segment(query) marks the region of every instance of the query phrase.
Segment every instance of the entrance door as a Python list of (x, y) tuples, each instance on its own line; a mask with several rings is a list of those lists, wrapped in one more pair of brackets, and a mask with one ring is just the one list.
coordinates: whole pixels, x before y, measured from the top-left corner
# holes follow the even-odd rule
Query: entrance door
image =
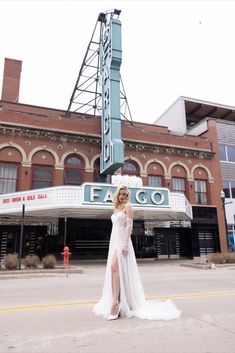
[[(72, 254), (72, 259), (93, 259), (97, 258), (102, 259), (106, 259), (108, 254), (109, 241), (111, 232), (112, 225), (110, 220), (83, 219), (73, 219), (67, 218), (66, 244), (70, 250)], [(62, 218), (59, 222), (59, 227), (60, 241), (64, 241), (65, 233), (64, 225), (64, 221)]]
[(157, 243), (157, 254), (158, 258), (179, 258), (180, 254), (179, 232), (175, 229), (167, 228), (159, 229), (161, 228), (155, 228), (155, 231)]
[(213, 233), (211, 229), (208, 229), (204, 228), (206, 229), (201, 229), (201, 230), (198, 234), (199, 239), (200, 255), (206, 255), (214, 252), (215, 245), (214, 242), (214, 237)]

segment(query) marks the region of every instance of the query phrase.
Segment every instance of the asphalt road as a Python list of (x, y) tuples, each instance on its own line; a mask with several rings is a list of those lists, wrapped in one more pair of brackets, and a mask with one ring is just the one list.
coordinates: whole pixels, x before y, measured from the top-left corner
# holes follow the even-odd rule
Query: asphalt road
[(0, 353), (7, 353), (99, 353), (235, 353), (235, 267), (222, 268), (215, 270), (206, 270), (182, 267), (179, 262), (157, 262), (148, 261), (138, 264), (147, 298), (159, 300), (172, 299), (183, 313), (180, 319), (171, 321), (150, 321), (133, 318), (129, 319), (120, 319), (110, 322), (93, 315), (92, 307), (101, 295), (105, 267), (103, 263), (82, 263), (78, 266), (83, 270), (82, 274), (59, 273), (55, 274), (22, 275), (8, 277), (0, 276)]

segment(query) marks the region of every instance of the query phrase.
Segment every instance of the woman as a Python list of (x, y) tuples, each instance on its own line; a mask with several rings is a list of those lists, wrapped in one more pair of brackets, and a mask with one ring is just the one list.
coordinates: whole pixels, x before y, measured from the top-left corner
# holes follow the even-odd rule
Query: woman
[(109, 320), (114, 320), (120, 317), (131, 317), (133, 316), (144, 319), (157, 320), (169, 320), (179, 318), (180, 312), (170, 300), (164, 302), (154, 301), (146, 301), (141, 281), (131, 240), (131, 236), (133, 221), (133, 210), (130, 201), (130, 191), (124, 186), (120, 186), (117, 190), (114, 196), (114, 212), (111, 217), (113, 225), (110, 240), (107, 264), (102, 296), (98, 303), (94, 307), (93, 311), (96, 315), (100, 315)]

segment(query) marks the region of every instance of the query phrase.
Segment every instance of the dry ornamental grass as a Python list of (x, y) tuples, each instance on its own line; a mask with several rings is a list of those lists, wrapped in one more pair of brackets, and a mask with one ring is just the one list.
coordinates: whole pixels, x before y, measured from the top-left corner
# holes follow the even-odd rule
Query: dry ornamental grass
[(56, 264), (56, 257), (53, 255), (49, 254), (45, 256), (42, 260), (43, 268), (47, 269), (51, 269), (55, 268)]
[(235, 263), (235, 253), (233, 252), (230, 252), (226, 253), (213, 253), (208, 256), (208, 261), (217, 264), (222, 264), (231, 263)]
[(25, 268), (28, 269), (37, 269), (39, 265), (40, 261), (39, 257), (38, 256), (33, 254), (34, 255), (27, 255), (25, 258)]
[(3, 263), (5, 269), (8, 270), (13, 270), (17, 269), (19, 265), (19, 261), (18, 254), (16, 253), (11, 253), (13, 254), (8, 254), (4, 256)]

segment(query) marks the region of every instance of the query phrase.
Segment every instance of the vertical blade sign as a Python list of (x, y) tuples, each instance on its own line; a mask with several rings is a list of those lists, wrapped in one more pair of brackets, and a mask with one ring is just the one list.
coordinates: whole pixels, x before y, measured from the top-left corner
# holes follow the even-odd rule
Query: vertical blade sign
[(100, 47), (100, 67), (102, 87), (102, 146), (100, 162), (101, 161), (100, 171), (104, 174), (113, 174), (119, 167), (123, 166), (124, 160), (124, 149), (123, 142), (121, 138), (121, 128), (120, 105), (120, 68), (122, 59), (121, 38), (121, 21), (112, 18), (109, 23), (106, 25)]

